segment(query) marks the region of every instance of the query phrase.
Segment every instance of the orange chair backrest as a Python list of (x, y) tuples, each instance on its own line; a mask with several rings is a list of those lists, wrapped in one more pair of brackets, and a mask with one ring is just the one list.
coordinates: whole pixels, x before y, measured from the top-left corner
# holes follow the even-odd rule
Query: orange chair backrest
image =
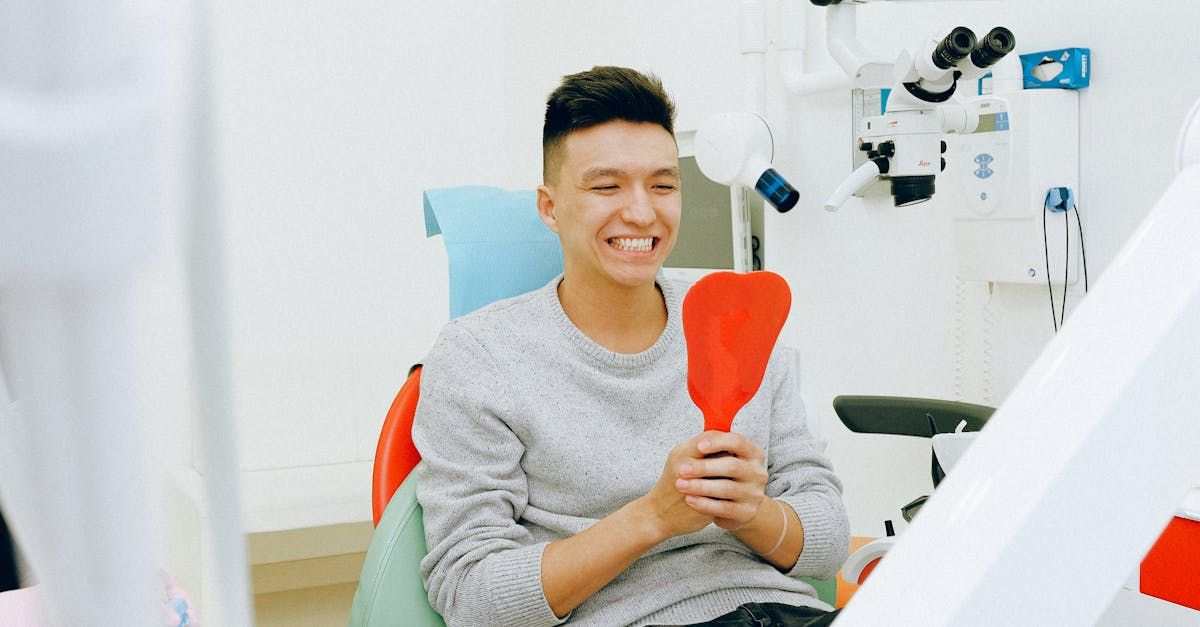
[(392, 495), (421, 459), (411, 436), (414, 415), (418, 400), (421, 369), (419, 365), (414, 368), (396, 396), (386, 416), (377, 445), (373, 470), (372, 489), (373, 523), (377, 525)]

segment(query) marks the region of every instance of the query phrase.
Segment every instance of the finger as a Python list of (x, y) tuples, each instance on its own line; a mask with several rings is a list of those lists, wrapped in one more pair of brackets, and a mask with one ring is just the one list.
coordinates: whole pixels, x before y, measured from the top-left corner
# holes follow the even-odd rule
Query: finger
[(740, 481), (765, 484), (766, 478), (766, 472), (765, 465), (759, 460), (750, 461), (731, 456), (725, 456), (688, 461), (678, 466), (677, 473), (678, 477), (686, 479), (699, 478), (730, 478)]
[[(676, 484), (676, 489), (686, 496), (698, 496), (716, 499), (735, 501), (752, 501), (756, 495), (754, 488), (744, 483), (722, 479), (677, 479)], [(761, 495), (761, 489), (756, 492)]]
[(729, 519), (742, 521), (753, 515), (755, 507), (748, 504), (699, 496), (687, 495), (684, 500), (690, 508), (699, 513), (716, 518)]
[(765, 459), (765, 454), (761, 447), (752, 440), (740, 434), (732, 432), (708, 431), (699, 436), (696, 443), (697, 451), (705, 456), (723, 452), (745, 459)]

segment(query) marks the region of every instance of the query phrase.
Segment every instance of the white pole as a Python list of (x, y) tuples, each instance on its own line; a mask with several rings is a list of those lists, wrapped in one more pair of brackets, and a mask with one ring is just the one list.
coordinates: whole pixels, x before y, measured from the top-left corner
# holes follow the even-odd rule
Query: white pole
[(113, 3), (97, 0), (11, 0), (0, 9), (0, 147), (0, 356), (20, 411), (6, 411), (0, 427), (0, 490), (7, 518), (42, 587), (51, 621), (58, 625), (108, 624), (148, 627), (162, 623), (162, 585), (158, 579), (161, 484), (155, 482), (146, 438), (152, 418), (139, 397), (150, 375), (142, 367), (137, 295), (139, 272), (161, 248), (166, 214), (156, 159), (163, 48), (152, 27), (160, 6), (149, 1)]
[(229, 323), (227, 318), (223, 219), (215, 182), (219, 174), (214, 151), (210, 114), (212, 106), (210, 40), (211, 6), (199, 1), (195, 5), (195, 98), (198, 103), (194, 125), (194, 156), (188, 251), (188, 268), (196, 383), (198, 391), (200, 452), (199, 469), (204, 477), (204, 497), (207, 505), (213, 577), (209, 578), (216, 598), (208, 604), (215, 615), (201, 618), (214, 625), (248, 626), (254, 624), (246, 546), (240, 511), (240, 468), (233, 412)]

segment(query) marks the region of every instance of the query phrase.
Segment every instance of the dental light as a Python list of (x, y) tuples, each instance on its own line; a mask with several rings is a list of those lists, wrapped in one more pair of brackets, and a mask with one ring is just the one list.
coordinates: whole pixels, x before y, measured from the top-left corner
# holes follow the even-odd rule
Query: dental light
[(960, 26), (955, 28), (943, 37), (929, 39), (913, 54), (902, 52), (895, 64), (895, 81), (884, 114), (864, 119), (861, 131), (859, 149), (867, 153), (868, 161), (858, 168), (833, 192), (825, 203), (826, 210), (836, 211), (850, 196), (878, 177), (890, 180), (895, 206), (907, 206), (926, 201), (934, 195), (936, 175), (945, 168), (944, 154), (946, 145), (942, 138), (943, 133), (973, 133), (979, 125), (980, 116), (976, 107), (956, 97), (956, 89), (960, 81), (970, 82), (979, 79), (993, 65), (1013, 50), (1016, 37), (1006, 28), (997, 26), (980, 39), (968, 28)]
[(695, 153), (697, 164), (705, 176), (717, 183), (724, 185), (740, 184), (754, 189), (781, 213), (789, 211), (798, 202), (799, 194), (772, 166), (774, 147), (773, 137), (767, 121), (754, 113), (741, 112), (717, 114), (706, 119), (697, 130), (695, 140)]

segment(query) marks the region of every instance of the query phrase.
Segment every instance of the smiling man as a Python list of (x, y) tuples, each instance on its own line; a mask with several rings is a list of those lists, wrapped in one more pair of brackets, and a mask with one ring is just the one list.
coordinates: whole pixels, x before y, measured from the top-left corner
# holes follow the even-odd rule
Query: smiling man
[(827, 625), (834, 617), (800, 576), (832, 577), (848, 552), (848, 527), (839, 482), (806, 427), (794, 362), (781, 348), (772, 355), (759, 393), (736, 415), (732, 433), (700, 432), (704, 420), (686, 391), (686, 350), (679, 312), (686, 287), (657, 277), (674, 244), (682, 212), (673, 106), (658, 80), (626, 68), (598, 67), (567, 77), (548, 99), (543, 135), (544, 179), (536, 199), (540, 217), (561, 239), (565, 271), (542, 289), (497, 303), (447, 324), (426, 362), (413, 434), (424, 461), (416, 474), (429, 551), (421, 566), (432, 605), (453, 625), (662, 624)]

